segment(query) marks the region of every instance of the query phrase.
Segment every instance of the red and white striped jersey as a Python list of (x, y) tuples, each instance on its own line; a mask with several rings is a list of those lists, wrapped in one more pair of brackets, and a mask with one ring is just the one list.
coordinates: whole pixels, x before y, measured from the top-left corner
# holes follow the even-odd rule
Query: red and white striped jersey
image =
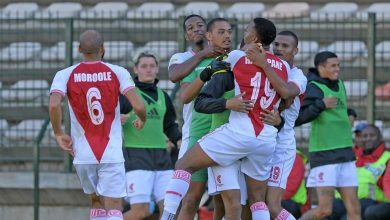
[(59, 93), (64, 96), (68, 97), (71, 124), (71, 134), (75, 156), (73, 164), (119, 163), (124, 161), (122, 150), (122, 129), (120, 121), (119, 93), (124, 94), (135, 87), (130, 75), (128, 71), (122, 67), (98, 61), (94, 62), (83, 62), (67, 68), (56, 73), (51, 88), (50, 93)]

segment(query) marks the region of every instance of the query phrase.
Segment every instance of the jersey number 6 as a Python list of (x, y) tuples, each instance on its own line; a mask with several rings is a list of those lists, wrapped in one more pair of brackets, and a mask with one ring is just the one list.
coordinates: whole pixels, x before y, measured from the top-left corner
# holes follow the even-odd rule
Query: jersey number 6
[(101, 100), (101, 94), (99, 90), (95, 87), (91, 87), (87, 92), (86, 96), (89, 115), (93, 124), (98, 125), (102, 123), (103, 123), (104, 118), (104, 114), (101, 103), (98, 101)]

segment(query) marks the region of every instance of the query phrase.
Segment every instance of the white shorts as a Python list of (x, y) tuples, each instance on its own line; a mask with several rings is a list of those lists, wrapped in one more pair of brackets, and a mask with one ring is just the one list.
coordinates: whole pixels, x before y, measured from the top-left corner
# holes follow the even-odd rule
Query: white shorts
[(187, 152), (189, 141), (189, 137), (187, 137), (183, 139), (182, 140), (179, 151), (178, 158), (178, 159), (182, 158), (185, 153)]
[[(291, 148), (291, 144), (293, 143), (288, 143), (284, 141), (285, 142), (279, 143), (278, 143), (276, 147), (270, 163), (271, 171), (270, 169), (270, 174), (267, 185), (272, 187), (276, 187), (284, 189), (286, 189), (286, 185), (287, 183), (288, 177), (292, 169), (295, 159), (296, 155), (296, 151), (295, 148)], [(295, 139), (294, 142), (295, 144)], [(285, 145), (288, 144), (287, 146)]]
[(204, 152), (214, 161), (219, 165), (224, 166), (228, 166), (241, 159), (242, 159), (241, 166), (241, 171), (252, 178), (259, 181), (264, 181), (268, 179), (270, 170), (269, 163), (275, 148), (276, 143), (276, 139), (271, 138), (267, 139), (261, 139), (242, 135), (230, 130), (225, 124), (212, 132), (206, 135), (198, 141)]
[(241, 197), (241, 204), (244, 205), (246, 204), (247, 196), (247, 189), (244, 174), (241, 172), (240, 167), (241, 161), (237, 161), (229, 166), (214, 166), (208, 168), (208, 195), (215, 195), (219, 194), (223, 191), (235, 189), (239, 189)]
[(121, 198), (126, 196), (125, 173), (124, 162), (120, 163), (112, 163), (90, 164), (74, 164), (76, 171), (83, 189), (84, 193), (89, 194), (95, 193), (98, 195), (114, 198)]
[(325, 165), (313, 168), (310, 171), (307, 182), (307, 187), (323, 187), (327, 186), (338, 187), (358, 187), (357, 169), (354, 161), (350, 162)]
[(153, 199), (157, 203), (163, 200), (164, 198), (167, 187), (171, 179), (173, 174), (173, 170), (156, 171), (140, 170), (134, 170), (126, 173), (126, 185), (127, 195), (124, 199), (131, 204), (144, 203), (148, 203)]

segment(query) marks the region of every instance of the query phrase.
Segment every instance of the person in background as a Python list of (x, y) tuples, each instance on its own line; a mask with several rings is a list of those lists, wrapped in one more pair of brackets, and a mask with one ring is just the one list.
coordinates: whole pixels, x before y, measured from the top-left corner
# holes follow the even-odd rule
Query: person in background
[(135, 117), (132, 106), (123, 95), (120, 97), (121, 115), (124, 137), (124, 151), (126, 178), (127, 195), (124, 199), (131, 204), (131, 208), (128, 212), (124, 213), (124, 220), (141, 220), (150, 215), (149, 210), (149, 205), (152, 198), (157, 205), (160, 211), (163, 210), (163, 201), (167, 185), (172, 175), (174, 166), (171, 160), (170, 153), (167, 149), (166, 136), (173, 144), (180, 145), (181, 139), (181, 135), (176, 122), (176, 116), (174, 107), (167, 93), (157, 87), (158, 80), (157, 76), (159, 68), (157, 59), (154, 55), (146, 53), (141, 53), (137, 58), (135, 64), (134, 71), (138, 77), (134, 78), (137, 93), (141, 98), (146, 107), (147, 115), (147, 121), (142, 130), (136, 130), (132, 124), (132, 122)]
[(309, 68), (308, 83), (302, 105), (300, 109), (299, 115), (295, 123), (296, 126), (306, 123), (311, 122), (311, 131), (309, 139), (309, 151), (310, 171), (307, 183), (307, 187), (315, 188), (318, 198), (318, 206), (306, 212), (301, 218), (302, 220), (313, 219), (322, 219), (332, 214), (332, 206), (335, 190), (339, 191), (343, 199), (347, 212), (348, 219), (353, 220), (357, 220), (361, 219), (359, 201), (357, 197), (357, 170), (354, 162), (355, 158), (352, 147), (352, 130), (347, 111), (347, 98), (343, 81), (339, 79), (340, 75), (340, 63), (336, 54), (329, 51), (322, 51), (315, 55), (314, 62), (315, 68)]
[[(390, 219), (390, 206), (389, 202), (390, 194), (390, 163), (388, 163), (390, 159), (390, 151), (387, 151), (384, 144), (380, 130), (375, 125), (367, 124), (361, 132), (362, 138), (362, 147), (355, 146), (354, 151), (357, 157), (356, 164), (358, 172), (358, 181), (359, 185), (358, 190), (358, 197), (360, 201), (362, 214), (362, 219), (369, 220), (384, 220)], [(336, 194), (336, 198), (333, 208), (333, 214), (329, 219), (336, 220), (340, 219), (345, 220), (347, 219), (345, 206), (343, 204), (339, 194)]]
[[(184, 82), (189, 78), (187, 78), (204, 59), (215, 57), (224, 53), (224, 49), (219, 47), (208, 45), (208, 42), (205, 36), (206, 32), (206, 22), (204, 18), (196, 14), (192, 14), (185, 17), (183, 25), (185, 36), (185, 38), (190, 45), (191, 49), (187, 51), (174, 54), (171, 58), (168, 65), (168, 71), (169, 79), (173, 82), (180, 82), (180, 86), (181, 90), (185, 90), (189, 86), (190, 82)], [(182, 201), (178, 218), (181, 219), (193, 219), (196, 213), (202, 196), (205, 189), (205, 184), (201, 182), (192, 182), (190, 190)], [(189, 135), (192, 115), (193, 103), (194, 102), (190, 101), (183, 104), (183, 109), (182, 113), (184, 122), (182, 128), (182, 142), (180, 146), (178, 158), (180, 159), (187, 150), (189, 144), (190, 134)]]

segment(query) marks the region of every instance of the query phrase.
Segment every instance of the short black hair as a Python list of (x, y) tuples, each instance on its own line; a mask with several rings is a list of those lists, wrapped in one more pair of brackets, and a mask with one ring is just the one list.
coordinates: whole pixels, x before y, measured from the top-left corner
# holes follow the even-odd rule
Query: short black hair
[(280, 32), (279, 31), (278, 35), (289, 36), (293, 37), (295, 41), (295, 46), (298, 47), (298, 39), (297, 35), (293, 32), (289, 30), (284, 30)]
[(347, 108), (347, 112), (348, 116), (354, 116), (352, 117), (357, 118), (357, 114), (355, 110), (350, 108)]
[(211, 31), (213, 27), (216, 22), (225, 22), (229, 23), (229, 21), (227, 19), (218, 17), (219, 18), (214, 18), (207, 23), (207, 32), (211, 32)]
[(264, 18), (258, 17), (259, 18), (254, 18), (253, 21), (254, 22), (257, 35), (257, 37), (264, 46), (269, 46), (274, 40), (276, 36), (276, 28), (273, 22), (269, 20)]
[(327, 62), (327, 59), (332, 58), (337, 58), (337, 55), (335, 53), (328, 51), (324, 51), (320, 52), (315, 55), (314, 62), (315, 67), (317, 68), (318, 66)]
[(186, 31), (186, 24), (185, 26), (186, 21), (193, 17), (199, 17), (206, 25), (206, 20), (201, 16), (196, 14), (192, 14), (190, 15), (189, 15), (184, 18), (183, 27), (184, 31)]

